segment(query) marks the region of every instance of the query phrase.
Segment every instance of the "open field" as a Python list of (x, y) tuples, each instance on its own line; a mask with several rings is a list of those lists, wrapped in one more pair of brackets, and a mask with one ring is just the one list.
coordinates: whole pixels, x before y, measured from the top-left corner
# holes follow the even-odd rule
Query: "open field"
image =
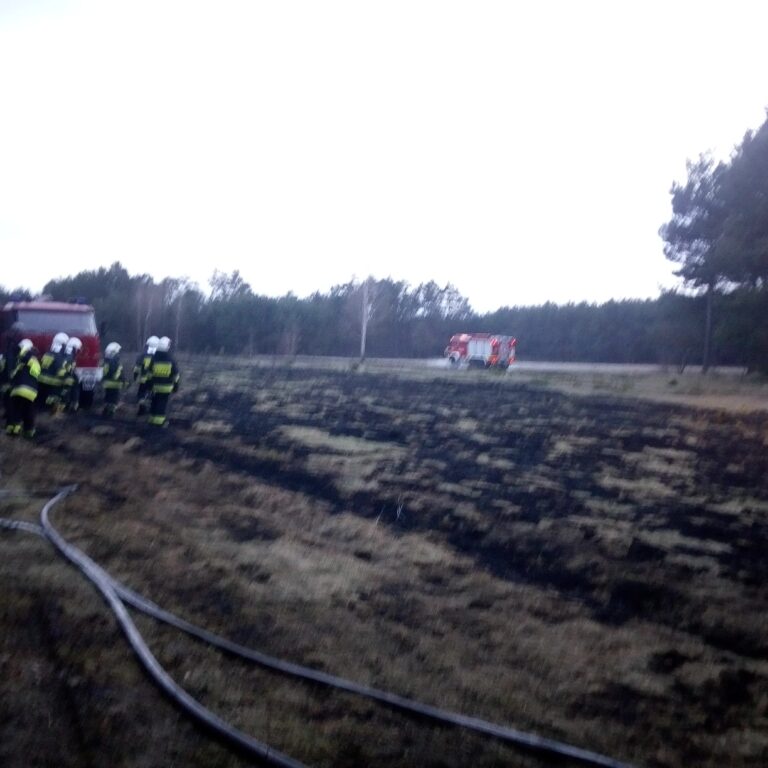
[[(641, 374), (516, 371), (506, 375), (411, 367), (251, 363), (221, 360), (184, 361), (183, 389), (172, 404), (173, 428), (153, 431), (126, 409), (111, 423), (85, 412), (56, 422), (42, 417), (38, 442), (0, 441), (0, 488), (44, 491), (76, 481), (81, 488), (52, 515), (60, 530), (122, 581), (171, 611), (233, 639), (285, 658), (431, 703), (576, 744), (642, 766), (763, 766), (768, 764), (768, 419), (762, 386), (723, 377), (703, 380), (666, 373), (644, 381)], [(98, 595), (42, 541), (19, 533), (0, 532), (0, 766), (20, 766), (242, 766), (247, 764), (191, 725), (146, 680)], [(420, 722), (368, 702), (257, 670), (139, 617), (147, 642), (176, 679), (215, 711), (273, 746), (313, 766), (544, 766), (553, 764), (473, 735)], [(0, 515), (35, 521), (43, 500), (0, 499)]]

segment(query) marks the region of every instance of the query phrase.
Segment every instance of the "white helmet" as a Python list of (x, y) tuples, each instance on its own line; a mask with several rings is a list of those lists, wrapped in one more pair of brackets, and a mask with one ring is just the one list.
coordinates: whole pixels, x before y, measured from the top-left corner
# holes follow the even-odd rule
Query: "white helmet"
[(158, 351), (165, 352), (169, 351), (171, 344), (171, 339), (165, 335), (158, 340), (157, 349)]
[(65, 333), (59, 331), (53, 338), (50, 350), (53, 352), (59, 352), (62, 350), (69, 340), (69, 336)]
[(112, 342), (107, 345), (105, 349), (105, 358), (112, 358), (118, 355), (121, 349), (121, 345), (115, 342)]
[(27, 338), (20, 340), (18, 345), (20, 353), (24, 353), (29, 350), (34, 346), (32, 341)]
[(68, 341), (66, 345), (66, 351), (69, 353), (75, 352), (79, 352), (82, 347), (82, 343), (80, 339), (76, 337), (71, 337)]
[(160, 339), (157, 336), (153, 335), (148, 337), (145, 344), (148, 347), (152, 348), (156, 348)]

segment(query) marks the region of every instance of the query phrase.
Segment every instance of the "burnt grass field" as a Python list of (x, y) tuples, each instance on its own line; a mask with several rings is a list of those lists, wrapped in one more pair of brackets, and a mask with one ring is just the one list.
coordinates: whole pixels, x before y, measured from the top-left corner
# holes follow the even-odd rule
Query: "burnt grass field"
[[(42, 493), (38, 498), (0, 496), (0, 515), (36, 521), (47, 492), (76, 481), (80, 489), (51, 515), (59, 530), (124, 583), (185, 618), (259, 650), (430, 703), (575, 744), (641, 766), (768, 766), (768, 416), (645, 402), (627, 397), (566, 394), (490, 373), (375, 371), (201, 361), (183, 365), (183, 388), (171, 403), (172, 428), (153, 431), (127, 406), (108, 422), (96, 410), (54, 420), (43, 415), (36, 443), (2, 439), (0, 489)], [(144, 676), (100, 596), (42, 540), (19, 532), (0, 531), (0, 766), (243, 766), (249, 764), (188, 722)], [(356, 698), (254, 668), (138, 615), (135, 619), (153, 651), (174, 677), (202, 702), (243, 729), (311, 766), (565, 766), (459, 730), (436, 726)]]

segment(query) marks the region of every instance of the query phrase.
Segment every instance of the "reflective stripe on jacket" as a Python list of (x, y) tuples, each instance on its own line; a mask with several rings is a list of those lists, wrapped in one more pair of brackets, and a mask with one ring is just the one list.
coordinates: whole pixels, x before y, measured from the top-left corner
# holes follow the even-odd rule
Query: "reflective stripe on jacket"
[(65, 351), (65, 359), (64, 363), (66, 371), (64, 377), (64, 383), (66, 387), (70, 387), (74, 386), (77, 380), (75, 375), (76, 365), (76, 354), (71, 352), (67, 354)]
[(59, 386), (63, 384), (67, 371), (68, 366), (66, 354), (63, 351), (56, 353), (49, 351), (44, 354), (40, 362), (40, 370), (39, 382), (51, 386)]
[(169, 353), (158, 351), (154, 355), (150, 369), (149, 378), (153, 392), (160, 394), (171, 394), (178, 385), (180, 377), (176, 363)]
[(11, 397), (20, 397), (32, 401), (36, 399), (38, 391), (38, 380), (40, 373), (40, 364), (37, 358), (27, 352), (19, 356), (16, 367), (11, 375)]
[(103, 363), (102, 369), (103, 373), (102, 384), (105, 389), (122, 389), (124, 383), (122, 378), (123, 368), (118, 358), (111, 358)]
[(149, 380), (151, 367), (154, 355), (146, 352), (139, 355), (134, 366), (133, 375), (134, 381), (138, 379), (140, 384), (145, 384)]

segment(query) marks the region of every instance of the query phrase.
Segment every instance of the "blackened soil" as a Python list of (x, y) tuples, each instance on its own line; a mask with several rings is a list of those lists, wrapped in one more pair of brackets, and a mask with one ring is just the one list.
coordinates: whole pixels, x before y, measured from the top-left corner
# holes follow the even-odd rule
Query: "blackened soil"
[[(240, 388), (223, 393), (212, 388), (181, 396), (175, 406), (189, 423), (217, 418), (233, 428), (224, 442), (196, 436), (191, 430), (170, 431), (151, 443), (155, 451), (171, 450), (322, 499), (336, 509), (376, 518), (398, 530), (428, 530), (444, 536), (457, 550), (471, 554), (479, 565), (508, 580), (540, 584), (589, 603), (600, 620), (613, 623), (648, 618), (706, 633), (695, 618), (702, 610), (674, 586), (697, 575), (696, 557), (704, 558), (720, 575), (748, 588), (768, 582), (768, 516), (750, 508), (768, 502), (768, 454), (764, 441), (768, 428), (767, 417), (751, 415), (746, 420), (682, 408), (601, 397), (575, 397), (499, 381), (467, 384), (442, 377), (429, 381), (410, 381), (391, 376), (292, 370), (254, 370)], [(326, 448), (296, 442), (283, 428), (300, 426), (381, 445), (372, 462), (369, 489), (348, 488), (332, 470), (317, 469), (310, 458), (339, 453), (332, 440)], [(605, 549), (605, 531), (616, 525), (631, 531), (619, 550)], [(765, 640), (755, 637), (742, 642), (740, 651), (762, 657), (768, 650)], [(728, 632), (711, 629), (709, 638), (718, 643)], [(261, 450), (253, 453), (241, 450), (243, 445)]]
[[(768, 418), (752, 414), (746, 419), (670, 406), (601, 397), (576, 397), (497, 380), (470, 384), (444, 377), (419, 382), (386, 375), (253, 368), (238, 387), (189, 389), (176, 397), (176, 429), (159, 432), (143, 427), (149, 451), (216, 463), (222, 470), (240, 472), (329, 503), (335, 511), (352, 511), (403, 531), (436, 531), (457, 549), (474, 557), (478, 565), (505, 579), (548, 587), (589, 604), (600, 621), (615, 623), (650, 618), (679, 628), (681, 623), (720, 647), (733, 641), (726, 627), (701, 627), (701, 606), (674, 586), (697, 575), (696, 557), (703, 557), (720, 575), (748, 588), (768, 582), (768, 516), (750, 508), (768, 503)], [(326, 447), (295, 441), (284, 427), (312, 428), (335, 438), (353, 438), (378, 444), (371, 462), (369, 489), (348, 488), (334, 471), (318, 469), (311, 457), (340, 453), (332, 439)], [(233, 430), (223, 439), (193, 432), (193, 424), (218, 419)], [(768, 641), (761, 637), (740, 638), (739, 651), (759, 658), (768, 653)], [(620, 549), (605, 551), (605, 531), (614, 526), (630, 529)], [(269, 531), (233, 529), (235, 538), (269, 538)], [(136, 424), (124, 420), (111, 426), (134, 433)]]
[[(673, 758), (661, 752), (648, 766), (705, 763), (705, 751), (694, 738), (680, 744), (679, 728), (724, 732), (765, 706), (766, 677), (755, 666), (768, 658), (768, 638), (762, 618), (768, 605), (768, 417), (754, 414), (744, 417), (610, 397), (570, 396), (498, 379), (484, 381), (442, 376), (429, 380), (356, 372), (251, 368), (229, 381), (206, 382), (185, 388), (172, 402), (172, 428), (152, 431), (128, 415), (111, 421), (109, 441), (141, 438), (143, 452), (254, 478), (320, 502), (332, 513), (352, 513), (398, 533), (423, 532), (458, 553), (471, 557), (477, 568), (511, 584), (533, 586), (577, 605), (604, 630), (657, 628), (668, 636), (684, 636), (722, 664), (715, 676), (696, 678), (697, 653), (670, 646), (650, 653), (645, 674), (666, 681), (666, 693), (655, 693), (623, 682), (586, 692), (572, 713), (583, 718), (627, 724), (658, 722), (659, 737), (679, 744)], [(221, 523), (236, 542), (271, 541), (278, 535), (267, 525), (224, 515)], [(101, 422), (96, 414), (79, 417), (79, 428), (86, 430)], [(470, 604), (471, 611), (492, 610), (493, 600), (479, 599)], [(734, 764), (760, 766), (763, 755)], [(254, 571), (252, 580), (267, 582), (271, 574)], [(221, 432), (197, 428), (205, 424), (224, 425)], [(355, 556), (370, 561), (372, 553), (360, 549)], [(431, 573), (432, 584), (443, 584), (442, 575)], [(56, 439), (43, 428), (41, 441)], [(217, 600), (231, 612), (225, 594)], [(685, 712), (689, 706), (697, 713), (693, 721)]]

